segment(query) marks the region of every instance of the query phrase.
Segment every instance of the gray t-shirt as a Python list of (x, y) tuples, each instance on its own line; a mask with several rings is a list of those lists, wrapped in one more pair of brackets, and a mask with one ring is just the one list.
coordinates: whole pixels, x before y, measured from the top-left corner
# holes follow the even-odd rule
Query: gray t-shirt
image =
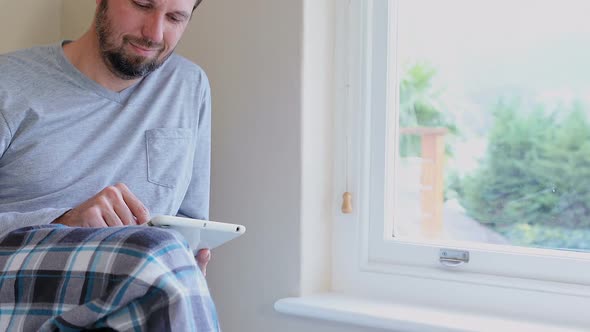
[(0, 56), (0, 236), (18, 228), (49, 223), (69, 209), (85, 201), (106, 187), (120, 182), (125, 183), (150, 211), (151, 215), (180, 215), (203, 219), (208, 219), (210, 163), (210, 89), (207, 77), (200, 67), (177, 55), (173, 55), (158, 69), (131, 87), (119, 93), (106, 89), (79, 72), (65, 57), (61, 43), (53, 45), (28, 49)]

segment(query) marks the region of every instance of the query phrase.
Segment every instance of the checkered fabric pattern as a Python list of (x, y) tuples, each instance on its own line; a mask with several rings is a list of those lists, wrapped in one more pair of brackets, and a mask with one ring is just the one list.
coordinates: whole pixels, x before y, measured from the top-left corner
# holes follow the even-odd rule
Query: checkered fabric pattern
[(140, 226), (104, 228), (72, 228), (59, 225), (45, 225), (18, 229), (0, 239), (0, 331), (76, 331), (97, 329), (123, 331), (219, 331), (216, 311), (205, 280), (183, 238), (175, 231)]

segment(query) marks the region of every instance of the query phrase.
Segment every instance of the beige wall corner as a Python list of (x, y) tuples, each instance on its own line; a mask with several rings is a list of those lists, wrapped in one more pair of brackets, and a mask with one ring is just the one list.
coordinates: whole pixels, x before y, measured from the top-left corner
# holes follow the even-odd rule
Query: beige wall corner
[(300, 238), (301, 156), (300, 149), (301, 127), (301, 41), (302, 7), (300, 0), (205, 0), (198, 9), (177, 51), (205, 68), (211, 82), (213, 99), (211, 218), (220, 221), (242, 223), (247, 227), (246, 235), (215, 250), (208, 274), (208, 279), (224, 331), (302, 331), (301, 325), (291, 326), (293, 318), (280, 316), (273, 308), (274, 302), (281, 297), (298, 295), (300, 286)]
[(60, 22), (62, 6), (62, 0), (0, 0), (0, 35), (0, 54), (3, 53), (42, 44), (50, 44), (58, 41), (60, 37)]
[(73, 40), (79, 37), (89, 28), (93, 18), (96, 4), (94, 0), (62, 0), (62, 19), (60, 28), (61, 30), (61, 39), (69, 40)]

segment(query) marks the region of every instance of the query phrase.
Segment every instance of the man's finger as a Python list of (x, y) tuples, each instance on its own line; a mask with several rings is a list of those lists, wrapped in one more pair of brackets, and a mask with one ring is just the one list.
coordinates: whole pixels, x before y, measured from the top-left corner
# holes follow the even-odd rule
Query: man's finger
[(126, 185), (120, 183), (115, 185), (121, 192), (125, 203), (133, 215), (137, 220), (137, 224), (142, 224), (146, 222), (150, 219), (149, 213), (147, 209), (139, 199), (130, 191)]
[(137, 224), (136, 219), (130, 209), (127, 205), (125, 201), (121, 200), (122, 201), (113, 202), (113, 207), (114, 211), (118, 216), (124, 225), (135, 225)]
[(206, 275), (206, 271), (207, 265), (210, 260), (211, 256), (211, 253), (209, 249), (201, 249), (197, 254), (197, 263), (202, 272), (205, 277)]
[(77, 208), (71, 210), (73, 217), (73, 219), (78, 221), (74, 225), (78, 226), (83, 225), (82, 227), (94, 227), (98, 228), (109, 227), (104, 217), (102, 210), (96, 206), (82, 212), (82, 214), (78, 213)]
[(106, 223), (109, 227), (114, 227), (123, 226), (123, 223), (117, 214), (112, 210), (104, 210), (102, 216)]

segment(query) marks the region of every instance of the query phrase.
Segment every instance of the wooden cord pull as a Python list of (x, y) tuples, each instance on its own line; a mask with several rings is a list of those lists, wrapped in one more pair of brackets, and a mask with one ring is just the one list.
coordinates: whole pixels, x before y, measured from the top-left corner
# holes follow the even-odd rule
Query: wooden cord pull
[(352, 213), (353, 209), (352, 208), (352, 194), (349, 192), (345, 192), (343, 195), (343, 201), (341, 211), (342, 209), (342, 213), (347, 214), (348, 214)]

